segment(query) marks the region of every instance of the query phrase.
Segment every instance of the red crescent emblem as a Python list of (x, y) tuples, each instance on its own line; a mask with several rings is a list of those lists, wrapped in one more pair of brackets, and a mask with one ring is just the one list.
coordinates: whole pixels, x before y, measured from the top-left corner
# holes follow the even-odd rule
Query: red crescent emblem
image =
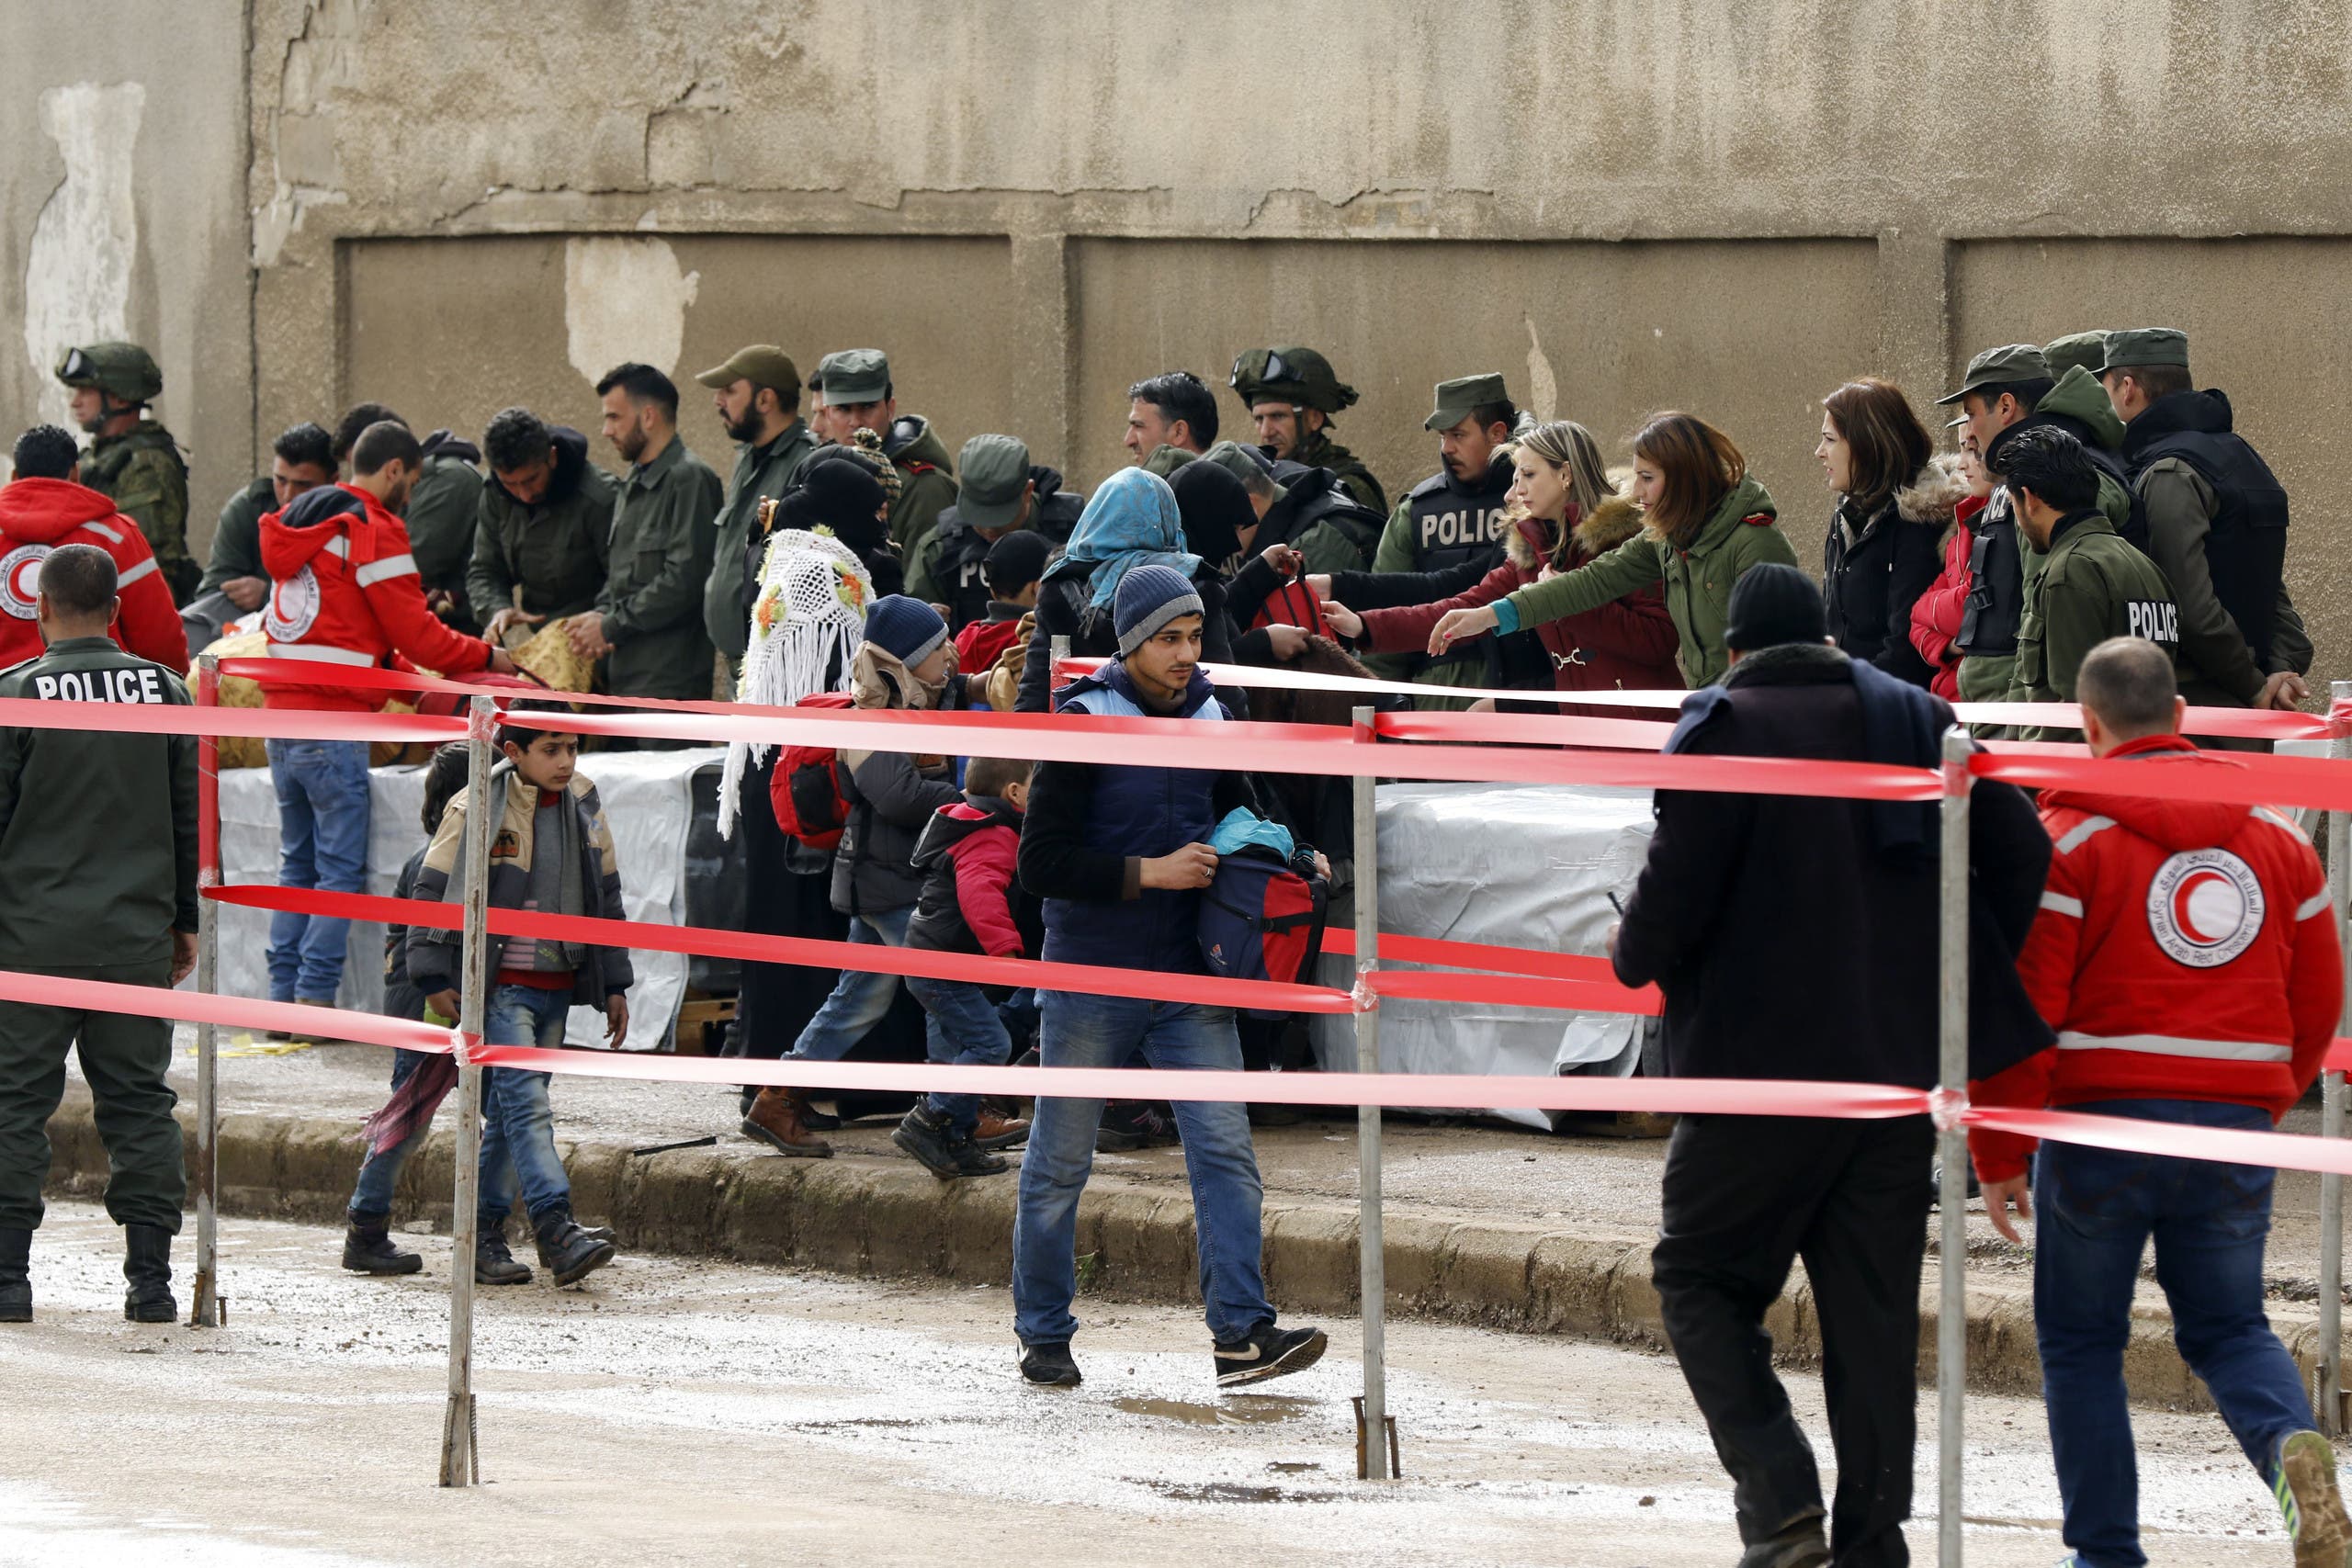
[(2210, 946), (2226, 940), (2233, 931), (2208, 931), (2199, 925), (2193, 913), (2196, 894), (2209, 885), (2219, 884), (2234, 897), (2234, 889), (2220, 872), (2208, 868), (2194, 872), (2183, 879), (2174, 892), (2172, 911), (2176, 926), (2188, 940), (2201, 946)]

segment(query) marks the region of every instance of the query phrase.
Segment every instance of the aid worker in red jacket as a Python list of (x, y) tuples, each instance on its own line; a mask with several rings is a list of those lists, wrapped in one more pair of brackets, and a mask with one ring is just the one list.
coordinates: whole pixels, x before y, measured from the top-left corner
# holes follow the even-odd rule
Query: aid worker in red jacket
[[(367, 427), (350, 450), (351, 480), (310, 491), (260, 524), (261, 559), (272, 583), (263, 619), (269, 656), (356, 668), (424, 668), (449, 677), (514, 668), (503, 651), (452, 630), (428, 610), (401, 513), (424, 462), (421, 446), (407, 426), (389, 419)], [(364, 891), (370, 813), (368, 741), (270, 739), (266, 746), (281, 818), (281, 886), (347, 892)], [(347, 937), (347, 920), (280, 911), (273, 916), (267, 958), (272, 998), (332, 1008), (339, 987)], [(266, 687), (266, 706), (369, 714), (381, 708), (388, 694), (329, 683)]]
[[(1971, 1090), (1978, 1106), (2048, 1107), (2191, 1127), (2269, 1131), (2317, 1077), (2338, 1019), (2344, 976), (2334, 910), (2316, 853), (2289, 819), (2268, 807), (2049, 790), (2041, 808), (2054, 848), (2041, 910), (2019, 960), (2020, 975), (2058, 1043)], [(2135, 1460), (2122, 1371), (2134, 1287), (2151, 1237), (2179, 1350), (2283, 1511), (2298, 1564), (2346, 1564), (2352, 1539), (2329, 1445), (2318, 1430), (2296, 1366), (2265, 1318), (2263, 1263), (2274, 1170), (2049, 1141), (2039, 1150), (2030, 1200), (2025, 1172), (2033, 1140), (1981, 1129), (1970, 1136), (1988, 1213), (2002, 1235), (2018, 1240), (2008, 1212), (2039, 1213), (2035, 1233), (2035, 1324), (2071, 1562), (2142, 1565)], [(2078, 691), (2090, 752), (2179, 779), (2241, 771), (2237, 762), (2200, 751), (2178, 734), (2184, 710), (2168, 650), (2144, 639), (2116, 638), (2097, 646), (2081, 665)]]
[(103, 549), (115, 562), (120, 609), (108, 633), (126, 652), (185, 673), (189, 662), (185, 631), (151, 547), (135, 521), (119, 514), (108, 496), (80, 484), (76, 439), (59, 426), (39, 424), (24, 432), (14, 446), (12, 481), (0, 490), (0, 669), (39, 657), (45, 649), (37, 621), (38, 578), (42, 562), (60, 545), (85, 544)]

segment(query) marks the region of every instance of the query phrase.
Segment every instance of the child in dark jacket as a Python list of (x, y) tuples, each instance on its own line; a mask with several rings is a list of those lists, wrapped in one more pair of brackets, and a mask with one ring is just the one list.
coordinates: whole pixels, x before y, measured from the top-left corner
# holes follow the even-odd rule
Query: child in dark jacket
[[(913, 949), (1004, 956), (1035, 956), (1041, 933), (1033, 930), (1035, 904), (1018, 886), (1017, 865), (1021, 824), (1026, 803), (1030, 763), (1004, 759), (978, 758), (967, 767), (965, 802), (942, 807), (925, 827), (912, 861), (926, 878), (905, 944)], [(1012, 1037), (986, 987), (977, 984), (909, 976), (907, 987), (927, 1011), (927, 1055), (933, 1063), (1003, 1066), (1012, 1055)], [(894, 1133), (892, 1141), (943, 1179), (999, 1173), (1007, 1163), (978, 1143), (979, 1096), (933, 1093), (921, 1099)], [(1025, 1134), (1025, 1123), (991, 1128), (989, 1143), (1001, 1146)]]

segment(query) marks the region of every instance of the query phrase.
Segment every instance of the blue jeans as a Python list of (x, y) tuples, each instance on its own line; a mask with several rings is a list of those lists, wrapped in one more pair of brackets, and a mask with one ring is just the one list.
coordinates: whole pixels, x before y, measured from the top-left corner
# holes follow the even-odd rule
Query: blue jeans
[[(425, 1129), (420, 1126), (411, 1137), (365, 1156), (348, 1208), (351, 1223), (381, 1224), (389, 1220), (396, 1184), (406, 1160), (422, 1141)], [(512, 1164), (501, 1150), (502, 1171), (494, 1173), (490, 1168), (491, 1149), (484, 1144), (480, 1190), (488, 1191), (495, 1179), (511, 1194), (515, 1183)], [(396, 1049), (390, 1082), (395, 1094), (426, 1058), (423, 1053)]]
[[(535, 1223), (551, 1209), (570, 1204), (570, 1183), (553, 1140), (548, 1073), (492, 1066), (484, 1076), (479, 1219), (485, 1233), (501, 1226), (515, 1203), (517, 1179), (527, 1212)], [(494, 987), (483, 1018), (485, 1043), (555, 1048), (561, 1045), (571, 1000), (571, 989), (550, 990), (503, 984)]]
[[(909, 990), (926, 1011), (927, 1058), (935, 1064), (1001, 1066), (1011, 1060), (1012, 1039), (996, 1007), (978, 985), (910, 976), (905, 980)], [(969, 1138), (977, 1129), (979, 1098), (976, 1095), (931, 1093), (925, 1098), (932, 1112), (945, 1119), (960, 1136)]]
[[(804, 1028), (788, 1056), (802, 1060), (836, 1061), (845, 1057), (888, 1013), (900, 979), (899, 976), (843, 970), (832, 990)], [(847, 940), (854, 943), (903, 947), (914, 909), (910, 907), (852, 918)]]
[[(2154, 1236), (2157, 1277), (2172, 1309), (2177, 1349), (2206, 1386), (2248, 1460), (2268, 1483), (2282, 1440), (2315, 1425), (2297, 1367), (2266, 1321), (2262, 1269), (2275, 1173), (2265, 1168), (2117, 1152), (2051, 1142), (2037, 1156), (2035, 1316), (2053, 1456), (2064, 1499), (2064, 1540), (2085, 1568), (2140, 1568), (2147, 1562), (2138, 1540), (2136, 1464), (2122, 1370), (2133, 1290), (2143, 1252)], [(2198, 1126), (2268, 1131), (2272, 1119), (2259, 1108), (2225, 1103), (2149, 1100), (2075, 1105), (2069, 1110)]]
[[(1244, 1104), (1177, 1100), (1172, 1103), (1195, 1207), (1201, 1287), (1208, 1325), (1218, 1342), (1233, 1342), (1275, 1316), (1261, 1274), (1261, 1186)], [(1076, 1212), (1091, 1164), (1103, 1100), (1039, 1098), (1021, 1172), (1014, 1236), (1013, 1285), (1017, 1335), (1024, 1344), (1067, 1342), (1074, 1335)], [(1242, 1059), (1232, 1010), (1042, 990), (1041, 1062), (1046, 1066), (1124, 1067), (1138, 1054), (1154, 1068), (1239, 1071)]]
[[(284, 887), (352, 893), (364, 892), (370, 819), (368, 747), (365, 742), (270, 739), (266, 748), (280, 818), (281, 852), (278, 882)], [(349, 920), (277, 911), (272, 916), (266, 958), (272, 1000), (333, 1002), (338, 992), (348, 937)]]

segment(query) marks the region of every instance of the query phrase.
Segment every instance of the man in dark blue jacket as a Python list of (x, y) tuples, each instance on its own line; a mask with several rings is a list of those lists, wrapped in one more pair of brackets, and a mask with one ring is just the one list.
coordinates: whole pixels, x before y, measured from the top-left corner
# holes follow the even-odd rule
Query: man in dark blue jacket
[[(1218, 859), (1207, 842), (1226, 813), (1255, 803), (1246, 774), (1167, 767), (1045, 763), (1035, 771), (1018, 861), (1023, 886), (1045, 900), (1045, 960), (1180, 974), (1204, 974), (1198, 936), (1200, 892), (1214, 879)], [(1177, 1101), (1173, 1108), (1195, 1199), (1203, 1292), (1219, 1385), (1234, 1386), (1283, 1375), (1314, 1364), (1327, 1343), (1319, 1328), (1278, 1328), (1261, 1270), (1261, 1186), (1245, 1105)], [(1014, 1238), (1013, 1288), (1023, 1373), (1033, 1383), (1069, 1386), (1081, 1381), (1072, 1356), (1076, 1209), (1091, 1168), (1102, 1100), (1039, 1098), (1022, 1172)], [(1115, 586), (1113, 609), (1119, 659), (1061, 692), (1058, 709), (1107, 716), (1219, 722), (1229, 716), (1200, 668), (1204, 605), (1185, 574), (1157, 563), (1131, 565)], [(1123, 1068), (1139, 1054), (1152, 1068), (1240, 1071), (1242, 1063), (1233, 1010), (1067, 992), (1040, 992), (1044, 1066)]]

